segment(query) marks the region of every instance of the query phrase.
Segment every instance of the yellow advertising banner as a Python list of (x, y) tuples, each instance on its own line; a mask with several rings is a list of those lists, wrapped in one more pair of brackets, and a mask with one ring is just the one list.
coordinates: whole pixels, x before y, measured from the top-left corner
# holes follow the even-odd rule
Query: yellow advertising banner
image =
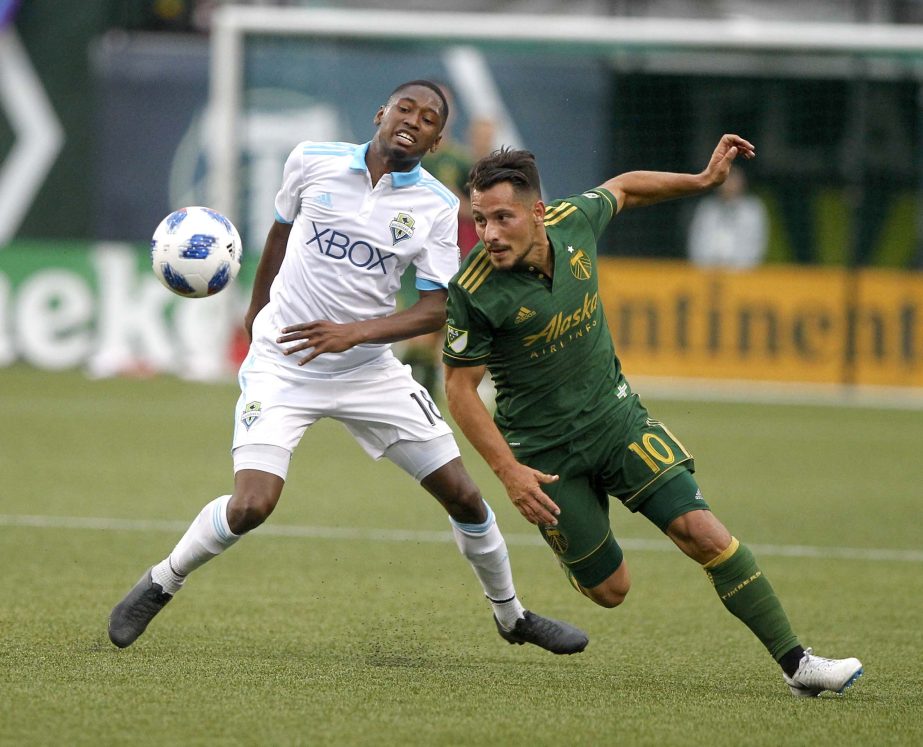
[(863, 384), (898, 386), (923, 386), (923, 273), (908, 273), (881, 271), (862, 271), (848, 293), (856, 300), (847, 315), (848, 332), (845, 355), (854, 360), (855, 382)]
[(683, 262), (600, 258), (600, 296), (626, 373), (641, 375), (923, 387), (923, 273), (771, 266), (747, 272), (701, 270)]

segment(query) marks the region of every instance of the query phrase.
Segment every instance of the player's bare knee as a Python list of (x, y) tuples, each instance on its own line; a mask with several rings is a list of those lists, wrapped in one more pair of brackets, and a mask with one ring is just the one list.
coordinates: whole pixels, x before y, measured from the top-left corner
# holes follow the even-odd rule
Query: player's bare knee
[(459, 523), (466, 524), (479, 524), (487, 520), (487, 511), (479, 489), (469, 480), (466, 484), (459, 485), (457, 490), (450, 495), (440, 499), (452, 519)]
[(627, 568), (623, 562), (611, 575), (598, 585), (585, 589), (586, 595), (599, 606), (606, 608), (613, 608), (619, 606), (625, 599), (632, 583)]
[(278, 500), (278, 496), (252, 491), (242, 491), (234, 494), (228, 504), (227, 513), (228, 523), (232, 533), (241, 534), (251, 531), (263, 523), (273, 511)]
[(228, 524), (232, 532), (239, 535), (253, 530), (265, 521), (274, 509), (280, 497), (284, 484), (284, 477), (262, 469), (252, 468), (246, 468), (235, 471), (234, 490), (227, 509)]
[(615, 608), (624, 602), (628, 592), (629, 588), (619, 588), (608, 586), (604, 584), (587, 590), (590, 599), (599, 606), (606, 608)]
[(460, 460), (454, 460), (432, 473), (421, 481), (422, 486), (438, 500), (454, 521), (465, 524), (479, 524), (487, 520), (487, 511), (480, 490), (461, 465)]

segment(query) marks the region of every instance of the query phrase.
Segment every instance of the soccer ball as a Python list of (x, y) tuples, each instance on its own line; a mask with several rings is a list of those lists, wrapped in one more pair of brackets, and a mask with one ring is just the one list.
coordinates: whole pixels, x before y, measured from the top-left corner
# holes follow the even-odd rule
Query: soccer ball
[(153, 271), (164, 286), (178, 295), (191, 298), (199, 298), (213, 295), (226, 288), (237, 275), (240, 268), (242, 245), (236, 227), (224, 216), (211, 208), (194, 206), (180, 209), (167, 216), (157, 227), (151, 242), (151, 258)]

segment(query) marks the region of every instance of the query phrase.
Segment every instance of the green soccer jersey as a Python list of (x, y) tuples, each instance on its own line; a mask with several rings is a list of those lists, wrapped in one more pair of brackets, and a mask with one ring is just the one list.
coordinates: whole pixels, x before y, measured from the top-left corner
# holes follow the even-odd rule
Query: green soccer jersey
[(597, 240), (615, 213), (615, 198), (607, 190), (597, 189), (549, 204), (544, 223), (554, 256), (554, 277), (550, 280), (533, 268), (495, 271), (481, 242), (466, 258), (449, 287), (447, 336), (442, 358), (448, 366), (487, 365), (497, 389), (495, 422), (518, 455), (532, 454), (568, 440), (608, 414), (620, 402), (621, 371), (598, 295)]

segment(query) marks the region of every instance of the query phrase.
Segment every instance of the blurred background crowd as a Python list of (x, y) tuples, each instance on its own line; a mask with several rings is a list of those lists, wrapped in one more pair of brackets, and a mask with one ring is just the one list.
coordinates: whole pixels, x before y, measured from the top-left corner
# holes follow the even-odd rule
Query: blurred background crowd
[[(788, 348), (806, 364), (827, 366), (823, 371), (782, 373), (781, 379), (923, 386), (923, 330), (918, 331), (919, 271), (923, 266), (923, 30), (915, 46), (906, 34), (923, 28), (922, 0), (473, 0), (463, 3), (428, 0), (253, 0), (234, 4), (259, 8), (389, 14), (387, 32), (368, 38), (261, 31), (245, 37), (240, 59), (243, 79), (239, 112), (234, 205), (227, 208), (255, 259), (272, 218), (272, 199), (286, 153), (300, 139), (366, 141), (373, 133), (369, 114), (397, 81), (425, 76), (443, 84), (454, 104), (448, 144), (427, 166), (463, 198), (459, 243), (464, 252), (476, 239), (464, 213), (464, 177), (471, 160), (504, 143), (535, 151), (551, 198), (580, 192), (631, 168), (698, 172), (722, 132), (738, 132), (756, 144), (759, 157), (736, 172), (726, 189), (699, 200), (679, 201), (621, 216), (602, 244), (613, 261), (662, 260), (649, 274), (674, 288), (669, 295), (608, 304), (623, 350), (642, 343), (654, 366), (696, 346), (714, 353), (732, 338), (742, 360), (758, 349), (761, 372)], [(228, 3), (210, 0), (0, 0), (0, 365), (20, 361), (59, 369), (81, 364), (103, 376), (135, 366), (189, 372), (206, 336), (233, 347), (235, 335), (207, 326), (218, 311), (193, 313), (160, 300), (142, 281), (146, 246), (159, 219), (179, 206), (209, 202), (209, 103), (215, 76), (214, 21)], [(546, 39), (514, 44), (439, 40), (436, 15), (475, 12), (482, 28), (520, 27), (547, 17), (675, 28), (682, 20), (689, 33), (645, 45)], [(663, 274), (673, 263), (741, 275), (699, 297), (682, 296), (693, 276)], [(49, 269), (82, 277), (90, 295), (51, 282)], [(758, 43), (763, 29), (799, 38), (797, 49)], [(704, 363), (678, 368), (678, 375), (726, 375)], [(228, 365), (202, 362), (200, 379), (227, 375)], [(801, 268), (794, 281), (767, 278), (767, 268)], [(868, 377), (855, 367), (866, 354), (885, 372)], [(433, 40), (404, 39), (405, 29), (434, 28)], [(881, 309), (862, 305), (879, 293), (897, 305)], [(743, 30), (735, 43), (722, 43), (720, 29)], [(849, 44), (867, 28), (880, 43)], [(165, 329), (147, 329), (145, 317), (166, 318)], [(721, 317), (736, 320), (724, 334), (713, 332)], [(895, 288), (865, 271), (893, 273)], [(839, 307), (810, 308), (812, 294)], [(702, 310), (701, 333), (685, 306)], [(189, 354), (177, 365), (173, 336)], [(755, 295), (739, 290), (753, 272)], [(689, 42), (699, 32), (712, 33), (707, 44)], [(245, 297), (248, 267), (246, 263), (238, 294)], [(37, 328), (36, 309), (52, 320)], [(789, 306), (768, 308), (781, 297), (791, 298)], [(844, 272), (833, 281), (818, 271)], [(619, 265), (623, 279), (635, 265)], [(613, 286), (612, 298), (630, 295)]]

